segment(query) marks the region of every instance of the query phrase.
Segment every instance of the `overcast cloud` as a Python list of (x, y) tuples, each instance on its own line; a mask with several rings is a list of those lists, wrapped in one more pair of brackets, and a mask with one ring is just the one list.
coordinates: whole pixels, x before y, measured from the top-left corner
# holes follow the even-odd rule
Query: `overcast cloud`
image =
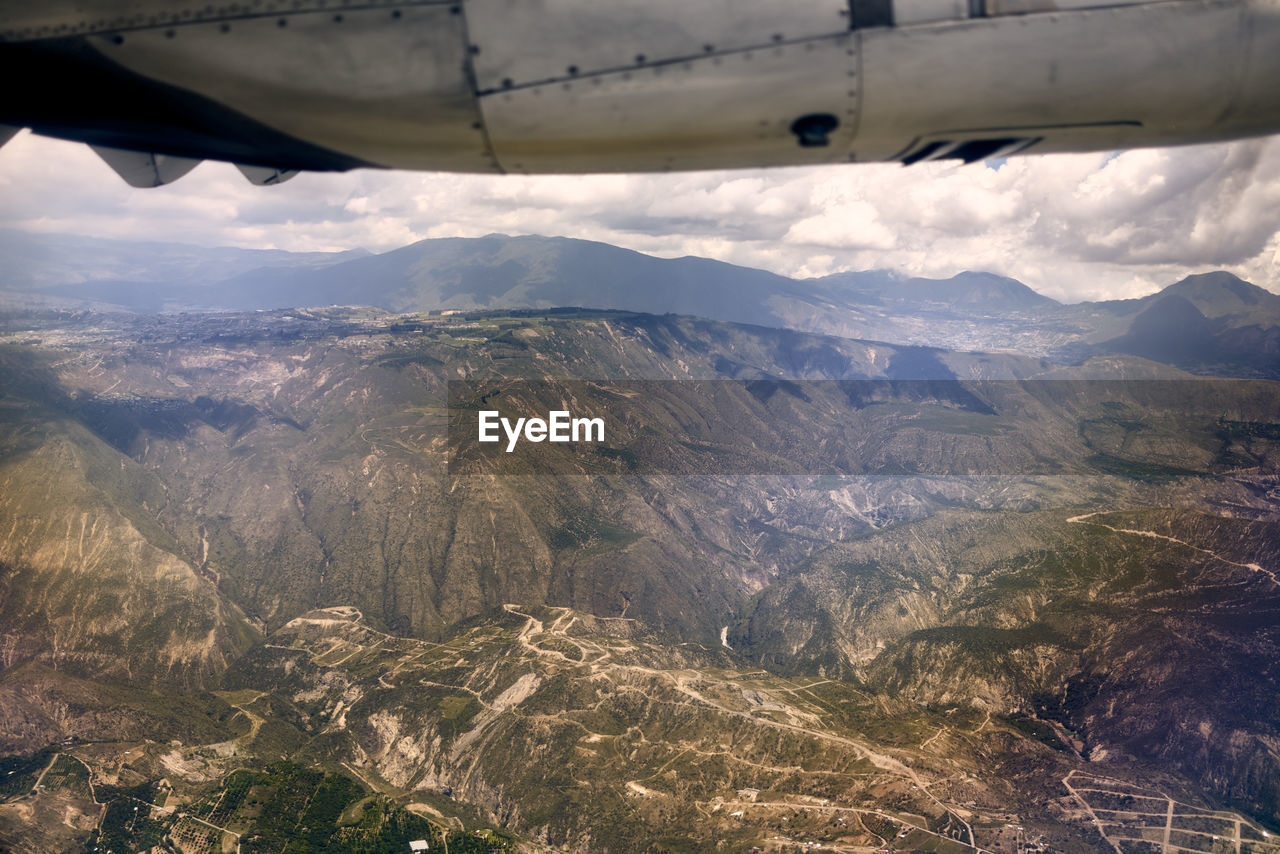
[(391, 249), (423, 238), (501, 233), (557, 235), (599, 240), (662, 256), (700, 255), (798, 276), (880, 267), (942, 278), (963, 270), (987, 270), (1014, 277), (1046, 294), (1065, 301), (1141, 296), (1193, 272), (1223, 268), (1280, 293), (1280, 137), (1220, 145), (1101, 154), (1014, 158), (1000, 165), (864, 165), (662, 175), (551, 176), (483, 176), (367, 171), (336, 175), (305, 174), (280, 187), (254, 188), (231, 166), (207, 163), (173, 185), (153, 190), (131, 190), (86, 147), (22, 134), (0, 151), (0, 227), (123, 238), (297, 250)]

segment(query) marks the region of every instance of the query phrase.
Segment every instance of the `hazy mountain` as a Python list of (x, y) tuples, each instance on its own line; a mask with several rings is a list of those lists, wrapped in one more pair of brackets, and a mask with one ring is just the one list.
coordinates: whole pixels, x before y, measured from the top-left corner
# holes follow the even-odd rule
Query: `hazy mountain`
[(1203, 372), (1254, 372), (1259, 375), (1274, 375), (1280, 368), (1280, 297), (1223, 272), (1188, 277), (1158, 293), (1142, 299), (1104, 305), (1129, 323), (1124, 334), (1098, 344), (1091, 352), (1124, 352)]
[(1016, 280), (989, 273), (966, 271), (948, 279), (907, 278), (888, 270), (836, 274), (811, 281), (833, 293), (853, 292), (875, 296), (880, 303), (891, 301), (899, 303), (938, 303), (980, 313), (1027, 310), (1059, 305), (1056, 301), (1042, 295)]
[(1188, 300), (1205, 316), (1215, 318), (1226, 316), (1275, 321), (1280, 315), (1280, 296), (1257, 286), (1244, 281), (1229, 273), (1220, 271), (1189, 276), (1158, 293), (1133, 302), (1137, 305), (1148, 305), (1164, 297), (1178, 297)]
[(51, 289), (59, 295), (91, 299), (97, 298), (91, 284), (100, 283), (158, 284), (182, 290), (194, 286), (212, 284), (241, 273), (261, 268), (328, 265), (369, 254), (366, 250), (303, 253), (278, 250), (254, 250), (225, 247), (213, 248), (182, 244), (108, 239), (57, 234), (43, 234), (0, 229), (0, 255), (6, 262), (1, 290), (38, 292)]
[[(332, 305), (369, 305), (393, 311), (456, 310), (569, 306), (680, 314), (901, 344), (1022, 353), (1075, 364), (1097, 354), (1127, 352), (1165, 361), (1196, 373), (1280, 377), (1280, 297), (1224, 272), (1195, 275), (1143, 299), (1062, 305), (1007, 277), (970, 271), (942, 280), (914, 278), (883, 270), (837, 274), (819, 279), (794, 280), (767, 272), (700, 258), (661, 259), (601, 243), (563, 238), (491, 236), (426, 240), (386, 253), (286, 253), (141, 244), (8, 232), (0, 234), (0, 256), (12, 259), (0, 287), (11, 305), (54, 299), (58, 305), (116, 306), (137, 311), (201, 309), (242, 310)], [(1192, 317), (1175, 302), (1156, 304), (1176, 297), (1213, 322), (1187, 337)]]
[(271, 308), (334, 303), (365, 304), (397, 311), (436, 309), (510, 308), (570, 306), (684, 314), (773, 325), (775, 319), (766, 306), (769, 297), (799, 293), (802, 289), (785, 277), (701, 258), (661, 259), (605, 244), (564, 238), (494, 236), (475, 239), (453, 238), (423, 241), (377, 256), (361, 258), (319, 270), (296, 270), (281, 275), (275, 270), (258, 270), (218, 284), (218, 291), (229, 307)]
[[(194, 848), (319, 851), (334, 838), (351, 851), (378, 851), (454, 827), (450, 849), (631, 852), (763, 847), (1096, 851), (1163, 833), (1172, 810), (1180, 849), (1211, 852), (1214, 834), (1270, 854), (1262, 823), (1280, 821), (1278, 615), (1280, 384), (1206, 381), (1140, 358), (1112, 354), (1069, 369), (1040, 358), (907, 347), (675, 316), (579, 311), (390, 316), (364, 309), (172, 317), (29, 314), (7, 317), (0, 384), (0, 745), (0, 842), (19, 851), (150, 848), (168, 837)], [(611, 440), (596, 450), (537, 444), (526, 453), (464, 454), (448, 428), (477, 399), (515, 417), (562, 405), (608, 417)], [(1109, 811), (1103, 840), (1088, 810)]]

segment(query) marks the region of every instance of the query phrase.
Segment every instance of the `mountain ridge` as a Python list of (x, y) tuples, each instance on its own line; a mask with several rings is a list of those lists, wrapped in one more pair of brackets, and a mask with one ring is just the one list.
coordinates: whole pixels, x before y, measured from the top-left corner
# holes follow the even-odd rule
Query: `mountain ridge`
[[(1280, 296), (1223, 271), (1194, 274), (1140, 299), (1062, 304), (1013, 279), (990, 272), (966, 271), (946, 279), (912, 277), (886, 270), (841, 273), (814, 279), (800, 279), (696, 256), (662, 258), (604, 243), (565, 237), (492, 235), (482, 238), (430, 238), (380, 254), (251, 252), (180, 247), (149, 262), (156, 245), (92, 241), (92, 247), (116, 246), (100, 264), (106, 272), (93, 279), (94, 250), (85, 257), (78, 237), (44, 269), (16, 249), (20, 262), (0, 285), (6, 303), (16, 307), (36, 303), (149, 312), (189, 310), (265, 310), (326, 305), (367, 305), (394, 312), (566, 307), (687, 315), (895, 344), (939, 346), (954, 350), (1019, 352), (1070, 364), (1117, 351), (1161, 359), (1192, 372), (1236, 376), (1280, 377)], [(1192, 353), (1177, 353), (1183, 330), (1164, 309), (1146, 315), (1158, 302), (1184, 298), (1211, 321)], [(11, 245), (35, 239), (0, 233), (0, 258)]]
[[(838, 273), (812, 280), (830, 286), (845, 286), (861, 292), (908, 302), (947, 302), (989, 309), (1018, 309), (1064, 305), (1058, 301), (1042, 294), (1015, 279), (990, 272), (965, 270), (947, 279), (911, 277), (891, 271), (873, 270), (869, 271)], [(893, 294), (885, 293), (892, 288)]]

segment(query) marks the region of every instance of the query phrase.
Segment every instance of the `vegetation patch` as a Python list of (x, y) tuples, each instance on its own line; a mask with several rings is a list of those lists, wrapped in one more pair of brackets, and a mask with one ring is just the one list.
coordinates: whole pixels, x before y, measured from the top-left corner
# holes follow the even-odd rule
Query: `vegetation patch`
[(1062, 742), (1052, 727), (1034, 718), (1024, 714), (1013, 714), (1005, 718), (1006, 722), (1015, 729), (1057, 751), (1066, 752), (1067, 748)]
[(1104, 453), (1098, 453), (1087, 457), (1086, 464), (1103, 473), (1148, 482), (1165, 482), (1185, 477), (1197, 477), (1205, 473), (1182, 467), (1131, 459)]
[(568, 519), (563, 525), (552, 528), (549, 532), (547, 542), (553, 549), (588, 554), (612, 550), (620, 550), (640, 538), (641, 534), (628, 529), (610, 524), (600, 519), (584, 515)]

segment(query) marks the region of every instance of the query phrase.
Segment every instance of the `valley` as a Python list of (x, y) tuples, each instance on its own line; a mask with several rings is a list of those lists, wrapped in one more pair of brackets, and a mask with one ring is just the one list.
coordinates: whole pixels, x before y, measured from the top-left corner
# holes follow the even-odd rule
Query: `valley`
[[(1205, 379), (1133, 355), (1103, 354), (1070, 368), (1045, 357), (898, 345), (668, 315), (575, 308), (395, 315), (372, 308), (148, 316), (34, 310), (4, 316), (0, 362), (0, 842), (17, 851), (169, 848), (174, 851), (391, 851), (423, 838), (458, 851), (606, 851), (1273, 852), (1280, 827), (1280, 504), (1280, 388), (1274, 381)], [(509, 414), (545, 413), (567, 401), (610, 422), (606, 443), (588, 448), (531, 444), (489, 457), (459, 444), (451, 426), (480, 400)]]

